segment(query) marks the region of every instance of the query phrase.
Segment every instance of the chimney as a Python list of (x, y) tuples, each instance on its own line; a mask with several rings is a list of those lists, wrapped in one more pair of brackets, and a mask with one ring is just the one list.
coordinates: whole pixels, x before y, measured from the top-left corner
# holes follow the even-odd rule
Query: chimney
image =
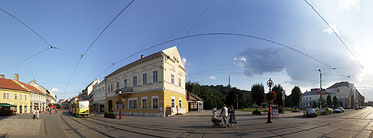
[(141, 59), (145, 58), (144, 57), (144, 55), (141, 55)]
[(14, 80), (19, 81), (19, 74), (14, 74)]
[(5, 79), (5, 75), (4, 74), (0, 74), (0, 78)]

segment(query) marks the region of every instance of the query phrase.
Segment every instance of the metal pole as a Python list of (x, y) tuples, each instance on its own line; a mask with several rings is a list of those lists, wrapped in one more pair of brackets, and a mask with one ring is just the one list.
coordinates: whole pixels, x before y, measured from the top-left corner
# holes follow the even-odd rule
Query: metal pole
[(322, 104), (321, 106), (322, 102), (322, 76), (321, 69), (317, 70), (320, 72), (320, 93), (319, 106), (320, 110), (322, 108)]

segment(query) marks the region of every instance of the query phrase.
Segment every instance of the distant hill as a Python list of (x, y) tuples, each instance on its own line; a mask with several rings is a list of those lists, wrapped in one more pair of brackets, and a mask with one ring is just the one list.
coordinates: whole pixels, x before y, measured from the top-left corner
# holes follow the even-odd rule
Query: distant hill
[(227, 104), (227, 106), (231, 106), (232, 105), (236, 107), (237, 103), (237, 99), (236, 95), (238, 95), (238, 104), (239, 108), (243, 108), (247, 107), (253, 103), (251, 97), (251, 92), (246, 90), (241, 90), (235, 87), (231, 88), (230, 86), (216, 85), (200, 85), (199, 83), (195, 82), (190, 82), (190, 81), (186, 83), (186, 87), (187, 91), (197, 95), (203, 99), (204, 101), (204, 109), (209, 110), (207, 109), (211, 109), (214, 107), (222, 108), (223, 104)]

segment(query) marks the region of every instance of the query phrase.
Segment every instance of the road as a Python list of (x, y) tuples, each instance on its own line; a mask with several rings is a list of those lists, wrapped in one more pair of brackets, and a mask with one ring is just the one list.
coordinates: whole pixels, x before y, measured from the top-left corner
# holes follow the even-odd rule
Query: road
[[(348, 110), (344, 113), (340, 113), (329, 115), (321, 116), (314, 118), (306, 118), (301, 116), (302, 113), (287, 113), (284, 118), (281, 116), (273, 119), (272, 123), (266, 124), (266, 115), (257, 116), (253, 116), (245, 112), (237, 112), (237, 117), (238, 125), (234, 127), (224, 128), (217, 128), (211, 127), (210, 112), (206, 111), (201, 113), (189, 113), (185, 115), (163, 118), (151, 117), (125, 116), (122, 120), (108, 119), (101, 116), (92, 116), (88, 118), (78, 118), (72, 116), (66, 111), (51, 115), (46, 114), (41, 116), (43, 124), (41, 126), (45, 128), (40, 130), (39, 135), (29, 135), (9, 134), (9, 137), (27, 137), (31, 136), (36, 137), (69, 137), (76, 138), (129, 137), (201, 137), (205, 138), (214, 137), (228, 137), (232, 138), (237, 137), (290, 137), (288, 138), (329, 137), (347, 138), (356, 137), (371, 137), (373, 129), (373, 108), (368, 107), (360, 110)], [(4, 124), (0, 120), (0, 127)]]

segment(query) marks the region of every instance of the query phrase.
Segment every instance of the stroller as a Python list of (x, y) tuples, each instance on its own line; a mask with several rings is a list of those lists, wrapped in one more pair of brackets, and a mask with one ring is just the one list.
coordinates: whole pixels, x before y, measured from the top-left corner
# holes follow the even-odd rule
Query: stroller
[(223, 119), (212, 118), (214, 119), (211, 119), (213, 124), (211, 125), (214, 127), (223, 127), (222, 120)]

